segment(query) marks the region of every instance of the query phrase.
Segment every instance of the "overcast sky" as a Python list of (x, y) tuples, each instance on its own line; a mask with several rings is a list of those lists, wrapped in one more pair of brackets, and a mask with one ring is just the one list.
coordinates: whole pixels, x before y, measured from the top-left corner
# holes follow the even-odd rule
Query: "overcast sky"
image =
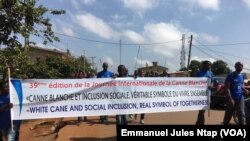
[[(185, 34), (186, 40), (185, 39), (186, 65), (188, 56), (190, 36), (193, 35), (193, 43), (191, 55), (191, 60), (203, 60), (207, 59), (213, 61), (220, 59), (228, 63), (232, 70), (236, 61), (243, 61), (244, 67), (250, 69), (250, 0), (40, 0), (37, 2), (51, 9), (64, 9), (67, 14), (58, 16), (49, 16), (53, 25), (53, 29), (61, 39), (61, 43), (52, 43), (46, 47), (51, 47), (55, 46), (64, 51), (68, 48), (76, 57), (85, 53), (86, 57), (93, 57), (99, 71), (103, 62), (108, 62), (111, 71), (116, 71), (120, 62), (128, 67), (130, 74), (136, 68), (145, 66), (146, 64), (151, 65), (153, 61), (157, 61), (159, 65), (168, 67), (170, 71), (175, 71), (180, 69), (180, 55), (182, 42), (181, 39), (183, 34)], [(121, 57), (120, 54), (120, 47), (119, 42), (121, 39)], [(40, 46), (42, 42), (36, 39)]]

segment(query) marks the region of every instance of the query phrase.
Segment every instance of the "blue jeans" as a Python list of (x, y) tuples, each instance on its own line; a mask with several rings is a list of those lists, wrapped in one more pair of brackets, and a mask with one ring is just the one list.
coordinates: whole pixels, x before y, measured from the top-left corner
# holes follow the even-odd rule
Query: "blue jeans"
[(0, 130), (2, 135), (4, 139), (4, 140), (11, 141), (18, 141), (19, 139), (19, 132), (20, 124), (13, 124), (13, 131), (11, 128), (7, 129), (2, 129)]
[(119, 125), (127, 125), (128, 123), (128, 115), (116, 115), (116, 124)]
[(16, 128), (14, 125), (13, 130), (11, 129), (9, 130), (8, 135), (8, 141), (15, 141), (16, 131), (15, 127)]

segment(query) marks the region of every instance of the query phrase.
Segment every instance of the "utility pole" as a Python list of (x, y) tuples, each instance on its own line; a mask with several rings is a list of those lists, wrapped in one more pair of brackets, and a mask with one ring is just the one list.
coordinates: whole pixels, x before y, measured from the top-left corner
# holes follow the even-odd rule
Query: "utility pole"
[(181, 69), (184, 69), (185, 67), (186, 56), (185, 49), (185, 34), (183, 34), (182, 37), (182, 45), (181, 52), (180, 63)]
[(192, 42), (193, 35), (191, 35), (189, 49), (189, 53), (188, 58), (187, 71), (189, 72), (190, 58), (191, 54)]
[(91, 63), (92, 69), (94, 69), (95, 61), (94, 63), (94, 59), (97, 57), (88, 57), (91, 58)]
[(166, 67), (167, 59), (168, 58), (165, 58), (164, 67)]
[(135, 70), (137, 70), (137, 65), (138, 57), (140, 50), (140, 46), (139, 44), (138, 52), (137, 53), (135, 66)]
[(142, 62), (143, 64), (142, 60), (142, 56), (141, 59), (141, 69), (142, 67)]
[(119, 41), (120, 47), (120, 66), (121, 64), (121, 40)]
[(84, 52), (83, 59), (84, 63), (83, 61), (84, 65), (84, 73), (86, 73), (85, 70), (85, 65), (86, 67), (85, 63), (86, 61), (85, 50), (83, 50)]

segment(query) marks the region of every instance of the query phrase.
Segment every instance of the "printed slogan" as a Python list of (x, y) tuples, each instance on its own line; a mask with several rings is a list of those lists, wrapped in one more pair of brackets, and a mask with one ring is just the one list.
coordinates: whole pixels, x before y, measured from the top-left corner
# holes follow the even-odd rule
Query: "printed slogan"
[(14, 120), (21, 119), (55, 118), (62, 117), (94, 116), (103, 115), (131, 114), (140, 113), (148, 113), (165, 112), (182, 111), (208, 109), (209, 107), (209, 94), (207, 89), (208, 83), (207, 78), (162, 78), (118, 78), (114, 79), (110, 78), (95, 79), (34, 79), (20, 80), (12, 79), (10, 87), (11, 99), (14, 106), (11, 114)]

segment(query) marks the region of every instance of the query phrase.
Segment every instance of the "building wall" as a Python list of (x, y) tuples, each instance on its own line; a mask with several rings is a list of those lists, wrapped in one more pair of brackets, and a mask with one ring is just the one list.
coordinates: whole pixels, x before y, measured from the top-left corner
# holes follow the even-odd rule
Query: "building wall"
[(30, 47), (29, 50), (28, 54), (32, 60), (36, 61), (39, 60), (43, 60), (47, 58), (49, 56), (58, 56), (63, 58), (67, 58), (69, 55), (67, 53), (58, 51), (57, 50), (49, 49), (45, 49), (37, 47)]
[(179, 71), (177, 72), (173, 72), (169, 73), (170, 75), (170, 77), (188, 77), (189, 75), (189, 73), (185, 71)]
[(159, 76), (160, 75), (164, 72), (162, 71), (168, 70), (168, 68), (161, 66), (159, 66), (157, 62), (152, 62), (153, 64), (153, 66), (149, 66), (140, 68), (138, 68), (138, 70), (141, 69), (146, 73), (150, 73), (153, 72), (153, 73), (157, 72)]
[(155, 72), (158, 72), (159, 74), (163, 74), (161, 73), (167, 69), (167, 68), (159, 66), (149, 66), (151, 67), (138, 68), (141, 69), (145, 72), (153, 72), (151, 71)]

